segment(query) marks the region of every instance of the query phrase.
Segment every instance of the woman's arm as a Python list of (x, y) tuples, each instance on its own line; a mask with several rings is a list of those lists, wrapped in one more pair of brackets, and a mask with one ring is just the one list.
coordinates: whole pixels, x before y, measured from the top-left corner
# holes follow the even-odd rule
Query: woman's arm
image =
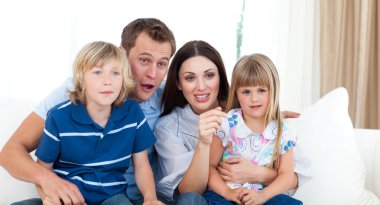
[(242, 184), (247, 183), (259, 183), (267, 185), (271, 183), (277, 176), (277, 171), (266, 167), (256, 165), (248, 160), (243, 158), (232, 158), (227, 161), (219, 163), (218, 169), (224, 181)]
[(218, 130), (224, 116), (225, 116), (225, 113), (221, 111), (220, 107), (201, 114), (199, 121), (199, 140), (195, 149), (193, 157), (191, 162), (188, 168), (185, 173), (183, 178), (179, 184), (179, 189), (180, 193), (189, 192), (196, 192), (200, 194), (203, 194), (207, 187), (208, 180), (209, 174), (209, 168), (210, 146), (214, 133)]
[[(199, 133), (195, 129), (193, 134), (199, 134), (199, 139), (194, 148), (190, 147), (188, 143), (186, 143), (184, 138), (178, 136), (178, 121), (174, 112), (173, 113), (160, 119), (155, 128), (155, 136), (157, 137), (157, 141), (155, 147), (158, 154), (158, 158), (161, 174), (162, 175), (160, 180), (157, 184), (157, 190), (167, 198), (172, 199), (174, 189), (178, 188), (180, 193), (191, 192), (203, 193), (207, 187), (209, 171), (209, 162), (210, 144), (212, 139), (212, 135), (216, 130), (220, 122), (220, 115), (224, 116), (226, 114), (219, 109), (206, 112), (200, 115), (198, 126), (199, 126)], [(193, 127), (197, 127), (196, 123)]]

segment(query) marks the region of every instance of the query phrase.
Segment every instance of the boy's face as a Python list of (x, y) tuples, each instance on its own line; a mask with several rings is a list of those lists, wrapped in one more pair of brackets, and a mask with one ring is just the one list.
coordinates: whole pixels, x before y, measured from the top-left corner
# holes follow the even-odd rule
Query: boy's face
[(102, 65), (104, 66), (97, 65), (85, 72), (84, 76), (84, 80), (85, 94), (87, 103), (87, 107), (96, 108), (111, 106), (114, 101), (116, 100), (120, 93), (122, 85), (123, 79), (122, 74), (122, 70), (118, 67), (118, 63), (113, 59), (109, 59)]
[(136, 40), (134, 47), (131, 48), (129, 53), (128, 58), (130, 64), (133, 77), (136, 83), (136, 85), (134, 89), (128, 97), (136, 100), (140, 102), (148, 100), (161, 83), (167, 73), (172, 50), (170, 43), (168, 42), (161, 43), (153, 40), (144, 32), (139, 34)]

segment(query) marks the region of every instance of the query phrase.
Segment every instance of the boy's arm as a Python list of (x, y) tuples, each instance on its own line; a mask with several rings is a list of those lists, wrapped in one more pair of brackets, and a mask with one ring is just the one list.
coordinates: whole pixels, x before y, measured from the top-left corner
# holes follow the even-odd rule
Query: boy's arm
[(132, 156), (134, 170), (136, 182), (144, 198), (144, 204), (163, 204), (157, 200), (155, 186), (152, 170), (148, 160), (147, 153), (146, 149), (143, 151), (137, 153), (133, 153)]
[(280, 163), (278, 171), (278, 175), (274, 181), (270, 184), (261, 192), (258, 194), (262, 195), (265, 200), (266, 201), (274, 196), (278, 195), (279, 194), (284, 193), (290, 189), (294, 186), (294, 180), (295, 176), (294, 171), (294, 148), (293, 148), (288, 151), (280, 156)]

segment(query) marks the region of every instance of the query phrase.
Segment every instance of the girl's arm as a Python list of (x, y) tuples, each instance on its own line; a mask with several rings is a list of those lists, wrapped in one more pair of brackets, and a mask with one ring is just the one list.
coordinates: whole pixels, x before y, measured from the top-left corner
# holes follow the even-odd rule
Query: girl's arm
[(144, 198), (144, 204), (147, 203), (154, 203), (163, 204), (157, 201), (157, 200), (153, 174), (151, 167), (149, 163), (146, 150), (140, 152), (132, 154), (132, 158), (133, 162), (136, 181), (138, 187), (142, 194)]
[(210, 165), (209, 178), (208, 187), (213, 191), (226, 199), (230, 201), (233, 201), (240, 204), (240, 199), (239, 201), (238, 197), (240, 193), (243, 189), (241, 188), (232, 189), (228, 187), (226, 183), (218, 172), (217, 170), (218, 164), (221, 158), (225, 148), (224, 147), (221, 140), (218, 136), (214, 136), (211, 144), (210, 157)]
[(266, 187), (263, 191), (259, 193), (265, 200), (266, 201), (276, 195), (284, 193), (290, 189), (294, 186), (294, 180), (295, 176), (294, 171), (294, 148), (293, 148), (288, 151), (280, 156), (280, 163), (278, 171), (278, 175), (274, 181)]

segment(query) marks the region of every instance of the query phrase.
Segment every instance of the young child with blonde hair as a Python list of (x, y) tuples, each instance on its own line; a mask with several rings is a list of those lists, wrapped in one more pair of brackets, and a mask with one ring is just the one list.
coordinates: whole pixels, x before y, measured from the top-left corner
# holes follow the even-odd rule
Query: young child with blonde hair
[[(293, 149), (296, 144), (296, 133), (283, 119), (281, 115), (279, 103), (279, 93), (280, 89), (279, 78), (276, 68), (270, 59), (264, 55), (260, 54), (255, 54), (242, 57), (236, 64), (233, 71), (231, 86), (226, 108), (228, 118), (224, 119), (211, 144), (210, 159), (209, 189), (204, 195), (210, 204), (235, 204), (235, 203), (247, 205), (266, 204), (266, 205), (275, 204), (299, 205), (301, 202), (282, 193), (287, 192), (292, 186), (294, 174), (294, 162)], [(277, 170), (278, 175), (274, 181), (269, 184), (251, 183), (238, 184), (223, 181), (222, 177), (217, 170), (220, 160), (226, 160), (236, 157), (242, 157), (249, 160), (256, 165), (269, 167)]]
[[(132, 204), (126, 195), (127, 183), (124, 176), (132, 158), (136, 175), (136, 181), (144, 197), (145, 202), (161, 203), (157, 201), (152, 171), (148, 161), (146, 149), (154, 144), (156, 140), (137, 102), (125, 99), (134, 87), (134, 82), (130, 76), (130, 71), (125, 51), (110, 43), (98, 41), (89, 43), (81, 49), (77, 55), (73, 65), (73, 80), (74, 88), (68, 91), (70, 99), (52, 108), (48, 113), (42, 138), (36, 152), (37, 162), (46, 168), (51, 169), (60, 177), (76, 185), (82, 195), (86, 204)], [(43, 192), (41, 188), (36, 187), (44, 204), (61, 204), (60, 199), (49, 198), (47, 194)], [(60, 193), (61, 200), (65, 198), (65, 193)], [(72, 205), (82, 203), (73, 201)]]

